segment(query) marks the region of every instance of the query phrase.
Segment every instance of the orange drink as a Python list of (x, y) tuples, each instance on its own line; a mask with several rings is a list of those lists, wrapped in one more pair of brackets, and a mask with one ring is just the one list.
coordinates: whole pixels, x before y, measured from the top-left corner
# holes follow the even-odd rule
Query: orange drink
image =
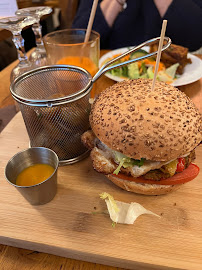
[[(95, 75), (98, 70), (98, 68), (94, 62), (89, 58), (84, 56), (85, 57), (79, 56), (66, 56), (68, 57), (64, 57), (57, 62), (58, 65), (72, 65), (77, 66), (83, 68), (88, 71), (91, 75), (93, 77)], [(92, 98), (95, 97), (96, 93), (96, 84), (95, 82), (91, 91), (91, 96)]]
[(75, 56), (66, 56), (68, 57), (64, 57), (56, 62), (58, 63), (56, 64), (61, 65), (72, 65), (84, 68), (86, 70), (92, 75), (90, 76), (94, 76), (98, 69), (98, 68), (94, 62), (89, 58), (84, 56), (85, 57)]
[[(44, 43), (47, 53), (47, 60), (48, 64), (54, 64), (60, 65), (58, 64), (72, 65), (84, 68), (86, 70), (92, 75), (93, 77), (98, 70), (99, 65), (100, 49), (100, 36), (96, 31), (91, 31), (90, 38), (89, 36), (89, 41), (84, 44), (84, 42), (86, 31), (85, 29), (67, 29), (63, 30), (57, 31), (47, 34), (44, 38)], [(96, 89), (96, 85), (95, 83), (91, 92), (91, 96), (94, 96)]]

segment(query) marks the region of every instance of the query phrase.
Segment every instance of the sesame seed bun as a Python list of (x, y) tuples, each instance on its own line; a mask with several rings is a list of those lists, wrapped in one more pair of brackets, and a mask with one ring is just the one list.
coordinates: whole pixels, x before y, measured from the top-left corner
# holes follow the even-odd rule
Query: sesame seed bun
[(168, 161), (184, 155), (194, 149), (201, 142), (201, 115), (191, 100), (185, 94), (174, 87), (165, 83), (156, 81), (155, 85), (155, 89), (151, 91), (152, 80), (146, 79), (139, 79), (137, 80), (128, 80), (117, 83), (103, 91), (98, 97), (93, 104), (90, 116), (90, 121), (91, 127), (96, 136), (105, 144), (112, 149), (120, 152), (131, 158), (137, 159), (146, 158), (147, 160), (164, 161)]
[(133, 181), (129, 181), (122, 179), (119, 178), (114, 175), (110, 174), (111, 175), (106, 175), (108, 179), (114, 183), (114, 184), (127, 191), (132, 192), (139, 194), (148, 195), (163, 195), (178, 189), (179, 188), (184, 184), (170, 185), (165, 185), (151, 184), (141, 183), (137, 183)]

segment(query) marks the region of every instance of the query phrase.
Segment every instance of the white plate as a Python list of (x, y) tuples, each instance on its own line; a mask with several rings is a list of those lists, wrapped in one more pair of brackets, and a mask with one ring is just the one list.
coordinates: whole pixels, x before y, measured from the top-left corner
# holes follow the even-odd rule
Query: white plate
[[(191, 64), (188, 64), (185, 66), (183, 74), (178, 77), (172, 84), (174, 86), (180, 86), (192, 83), (198, 80), (202, 77), (202, 60), (194, 55), (189, 53), (188, 54), (188, 58), (190, 58), (192, 62)], [(106, 60), (113, 57), (113, 56), (117, 54), (121, 54), (129, 50), (129, 47), (125, 48), (122, 48), (111, 51), (107, 53), (100, 58), (99, 64), (100, 68)], [(127, 78), (120, 77), (114, 76), (113, 75), (109, 73), (105, 73), (105, 76), (113, 80), (118, 82), (122, 81)], [(146, 46), (146, 47), (141, 48), (147, 51), (149, 51), (149, 47)]]

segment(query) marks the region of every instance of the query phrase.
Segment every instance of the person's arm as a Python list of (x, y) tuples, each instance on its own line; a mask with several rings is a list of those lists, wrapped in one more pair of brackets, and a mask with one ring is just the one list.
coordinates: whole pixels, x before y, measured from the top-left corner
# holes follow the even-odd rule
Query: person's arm
[(112, 27), (113, 24), (119, 14), (123, 9), (124, 5), (126, 2), (126, 0), (103, 0), (100, 5), (100, 7), (107, 23), (108, 23), (109, 27)]

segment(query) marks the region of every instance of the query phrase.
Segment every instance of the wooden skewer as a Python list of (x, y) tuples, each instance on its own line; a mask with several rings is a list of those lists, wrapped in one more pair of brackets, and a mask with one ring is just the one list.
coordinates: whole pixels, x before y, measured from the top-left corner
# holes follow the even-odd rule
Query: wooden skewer
[(92, 28), (93, 23), (96, 11), (98, 2), (98, 0), (94, 0), (91, 11), (90, 17), (89, 19), (87, 28), (84, 40), (84, 44), (83, 44), (80, 56), (80, 62), (82, 63), (84, 59), (84, 57), (83, 59), (84, 49), (86, 45), (89, 40), (90, 35)]
[(84, 41), (84, 43), (88, 42), (92, 28), (93, 23), (97, 7), (98, 1), (99, 0), (94, 0), (92, 7), (90, 16), (88, 24), (86, 33)]
[(165, 35), (166, 28), (167, 24), (167, 20), (163, 20), (163, 22), (162, 26), (160, 39), (158, 48), (158, 52), (157, 55), (155, 68), (153, 81), (152, 82), (152, 86), (151, 90), (153, 91), (155, 86), (156, 79), (158, 71), (159, 64), (161, 55), (161, 52), (162, 48)]

